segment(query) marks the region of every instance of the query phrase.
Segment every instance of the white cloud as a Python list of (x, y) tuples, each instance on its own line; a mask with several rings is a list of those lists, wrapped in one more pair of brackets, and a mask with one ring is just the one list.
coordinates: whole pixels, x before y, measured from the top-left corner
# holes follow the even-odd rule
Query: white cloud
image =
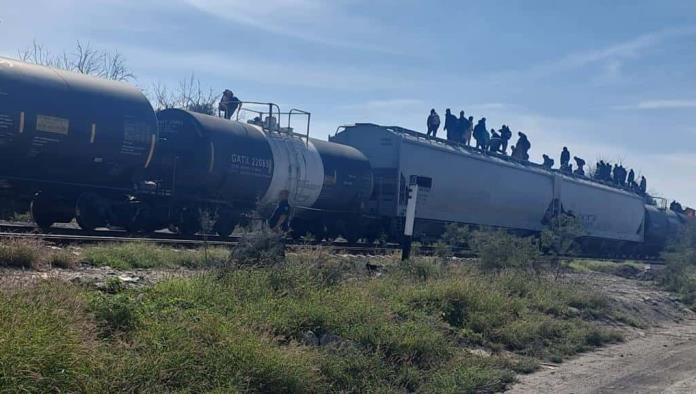
[(490, 75), (488, 79), (504, 84), (508, 81), (516, 81), (520, 78), (538, 79), (554, 74), (586, 68), (592, 66), (599, 66), (600, 77), (595, 78), (597, 82), (615, 80), (620, 77), (625, 63), (643, 56), (651, 50), (670, 40), (688, 37), (696, 35), (696, 25), (683, 26), (685, 27), (669, 28), (655, 31), (640, 35), (631, 39), (601, 48), (575, 51), (550, 61), (540, 63), (526, 70), (514, 70)]
[(353, 10), (369, 9), (369, 3), (364, 7), (355, 7), (361, 3), (368, 3), (363, 0), (268, 0), (252, 3), (242, 0), (184, 0), (189, 4), (206, 13), (265, 31), (316, 43), (352, 49), (364, 50), (395, 54), (399, 53), (391, 43), (377, 44), (374, 37), (379, 37), (383, 29), (383, 23), (366, 16), (356, 14)]
[(696, 100), (672, 99), (663, 99), (661, 100), (649, 100), (641, 101), (635, 104), (627, 105), (622, 105), (614, 107), (614, 109), (625, 110), (649, 110), (672, 109), (691, 109), (696, 108)]
[(404, 84), (399, 80), (389, 71), (368, 70), (348, 65), (338, 65), (326, 66), (321, 64), (292, 60), (281, 62), (272, 62), (247, 54), (242, 55), (232, 52), (180, 51), (157, 51), (136, 47), (122, 47), (121, 52), (129, 58), (140, 59), (140, 67), (150, 69), (154, 75), (165, 72), (174, 73), (184, 73), (188, 70), (195, 70), (196, 74), (207, 78), (238, 79), (271, 85), (329, 89), (356, 92), (393, 88)]

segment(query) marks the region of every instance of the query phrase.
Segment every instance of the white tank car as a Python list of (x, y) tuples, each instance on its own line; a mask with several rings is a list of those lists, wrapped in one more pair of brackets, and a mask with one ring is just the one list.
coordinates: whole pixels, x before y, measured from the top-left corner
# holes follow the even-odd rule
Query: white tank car
[(538, 165), (530, 163), (525, 164), (493, 155), (485, 155), (473, 149), (426, 137), (422, 134), (397, 127), (390, 127), (371, 124), (358, 124), (345, 127), (329, 140), (355, 147), (367, 156), (373, 169), (375, 181), (375, 190), (367, 208), (372, 215), (402, 218), (405, 214), (409, 178), (413, 175), (432, 180), (430, 188), (420, 189), (418, 196), (415, 234), (424, 233), (434, 224), (445, 222), (455, 222), (534, 231), (542, 230), (547, 212), (551, 212), (554, 200), (558, 199), (564, 211), (571, 212), (582, 221), (590, 237), (643, 242), (645, 209), (642, 198), (636, 194), (592, 181), (586, 178), (567, 175), (545, 169)]

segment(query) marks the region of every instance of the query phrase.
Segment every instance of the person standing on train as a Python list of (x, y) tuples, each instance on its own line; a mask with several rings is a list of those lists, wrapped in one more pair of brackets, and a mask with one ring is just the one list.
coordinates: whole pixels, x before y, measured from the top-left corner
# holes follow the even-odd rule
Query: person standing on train
[(444, 130), (447, 132), (447, 140), (452, 141), (456, 132), (458, 125), (458, 120), (456, 116), (452, 114), (450, 108), (446, 109)]
[(464, 139), (464, 135), (466, 131), (467, 127), (468, 121), (465, 115), (464, 111), (460, 111), (460, 115), (457, 121), (457, 130), (455, 138), (456, 143), (457, 142), (462, 143)]
[(511, 139), (512, 135), (511, 131), (509, 127), (505, 125), (503, 125), (500, 130), (501, 146), (500, 150), (502, 154), (506, 155), (507, 154), (506, 150), (507, 150), (509, 140)]
[(241, 101), (235, 96), (233, 92), (228, 89), (226, 89), (223, 93), (222, 97), (218, 106), (218, 110), (222, 112), (225, 119), (231, 119), (232, 116), (237, 110), (241, 104)]
[(630, 170), (628, 174), (627, 181), (626, 181), (628, 186), (631, 187), (635, 182), (635, 173), (633, 169), (630, 169)]
[(473, 131), (473, 136), (476, 141), (476, 148), (484, 151), (487, 149), (489, 137), (485, 122), (486, 118), (484, 117), (479, 120)]
[(563, 149), (561, 153), (560, 162), (560, 167), (561, 171), (568, 172), (569, 168), (570, 168), (569, 164), (570, 160), (570, 153), (567, 147), (563, 147)]
[(473, 116), (469, 116), (466, 123), (466, 129), (464, 130), (463, 139), (462, 141), (465, 145), (470, 146), (473, 132), (473, 120), (474, 120)]
[(431, 136), (435, 138), (437, 137), (437, 132), (439, 128), (441, 123), (440, 118), (435, 109), (431, 109), (430, 114), (427, 119), (427, 136)]

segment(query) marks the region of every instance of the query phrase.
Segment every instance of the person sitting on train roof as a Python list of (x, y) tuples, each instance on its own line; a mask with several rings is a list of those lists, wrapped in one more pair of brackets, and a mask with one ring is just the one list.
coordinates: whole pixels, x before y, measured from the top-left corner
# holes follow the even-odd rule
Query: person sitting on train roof
[(452, 140), (453, 136), (456, 131), (457, 125), (457, 117), (452, 114), (450, 109), (447, 107), (445, 115), (445, 123), (443, 129), (447, 132), (446, 134), (447, 140)]
[(479, 120), (473, 130), (473, 136), (476, 141), (476, 148), (485, 151), (487, 148), (489, 138), (488, 131), (485, 124), (486, 118), (484, 117)]
[(466, 123), (466, 128), (463, 135), (462, 141), (465, 145), (470, 146), (471, 144), (471, 140), (473, 132), (473, 127), (474, 127), (473, 123), (474, 119), (473, 116), (469, 116)]
[(441, 123), (440, 118), (435, 109), (431, 109), (430, 114), (427, 119), (427, 136), (437, 137), (437, 132)]
[(554, 160), (547, 155), (545, 154), (543, 154), (543, 160), (544, 160), (542, 165), (547, 169), (552, 169), (554, 164)]
[(672, 211), (679, 213), (683, 213), (684, 211), (683, 207), (682, 206), (679, 202), (675, 201), (671, 201), (669, 209)]
[(531, 144), (526, 135), (522, 132), (518, 132), (518, 139), (516, 144), (512, 150), (511, 157), (521, 161), (528, 161), (529, 157), (528, 153), (531, 148)]
[(593, 178), (597, 180), (601, 180), (602, 178), (602, 174), (604, 162), (601, 160), (596, 163), (595, 171), (592, 175)]
[(235, 96), (233, 92), (228, 89), (226, 89), (223, 94), (218, 106), (218, 110), (223, 113), (225, 119), (230, 119), (234, 113), (238, 109), (242, 102)]
[(501, 145), (501, 149), (500, 149), (502, 154), (505, 155), (507, 154), (507, 148), (509, 140), (512, 138), (512, 133), (509, 127), (503, 124), (500, 130), (501, 141), (502, 141)]
[(488, 150), (491, 152), (497, 153), (501, 150), (502, 140), (501, 136), (494, 130), (496, 129), (491, 129), (491, 137), (488, 146)]
[(570, 159), (570, 153), (567, 147), (564, 146), (560, 156), (560, 167), (561, 171), (568, 172), (569, 165)]
[(576, 156), (575, 155), (574, 159), (576, 163), (576, 169), (574, 172), (575, 175), (581, 176), (585, 176), (584, 166), (586, 163), (584, 160)]

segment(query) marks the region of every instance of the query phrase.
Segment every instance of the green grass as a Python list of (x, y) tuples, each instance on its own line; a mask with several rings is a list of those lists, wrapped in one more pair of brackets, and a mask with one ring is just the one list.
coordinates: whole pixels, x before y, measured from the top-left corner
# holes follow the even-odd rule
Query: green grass
[(39, 240), (28, 238), (13, 238), (9, 239), (5, 239), (0, 242), (0, 267), (25, 268), (36, 268), (42, 263), (44, 256), (43, 250), (44, 246)]
[[(486, 274), (467, 266), (441, 264), (436, 259), (420, 258), (403, 265), (386, 259), (383, 276), (369, 276), (361, 259), (332, 256), (319, 252), (287, 256), (286, 263), (270, 268), (249, 267), (163, 281), (148, 289), (127, 289), (115, 285), (108, 293), (54, 281), (0, 297), (0, 392), (267, 392), (271, 393), (338, 392), (491, 392), (503, 390), (514, 378), (515, 372), (532, 372), (543, 359), (557, 360), (621, 338), (615, 333), (599, 329), (591, 320), (612, 315), (611, 307), (603, 297), (580, 288), (516, 272)], [(168, 251), (145, 250), (129, 245), (120, 256), (131, 267), (128, 255), (151, 253), (161, 266), (173, 259)], [(485, 349), (487, 357), (470, 350)]]
[(146, 243), (141, 243), (108, 244), (86, 247), (82, 253), (82, 257), (85, 263), (96, 266), (107, 266), (117, 269), (152, 268), (171, 268), (178, 267), (197, 268), (217, 266), (225, 264), (229, 258), (229, 250), (218, 247), (210, 247), (207, 252), (203, 249), (177, 249)]
[(615, 274), (620, 273), (628, 268), (630, 269), (643, 271), (645, 264), (630, 262), (615, 263), (610, 261), (588, 260), (573, 260), (568, 263), (567, 267), (576, 272), (598, 272), (610, 274)]

